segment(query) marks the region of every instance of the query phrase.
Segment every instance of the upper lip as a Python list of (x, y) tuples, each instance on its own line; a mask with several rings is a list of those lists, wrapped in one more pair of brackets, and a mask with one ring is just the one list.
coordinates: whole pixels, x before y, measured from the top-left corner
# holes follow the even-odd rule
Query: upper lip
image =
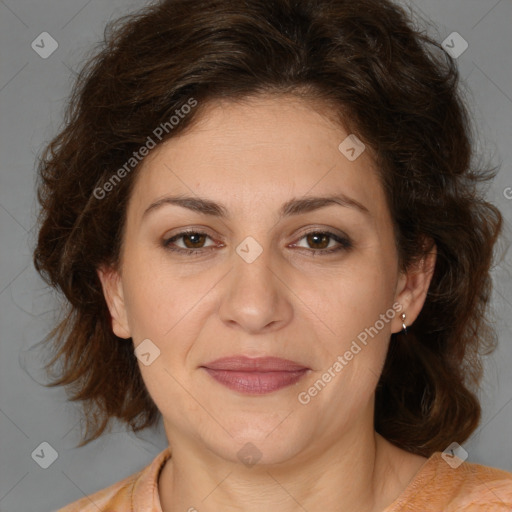
[(307, 369), (305, 366), (290, 360), (274, 357), (260, 357), (252, 358), (245, 356), (234, 356), (217, 359), (201, 366), (214, 370), (223, 370), (248, 372), (297, 371)]

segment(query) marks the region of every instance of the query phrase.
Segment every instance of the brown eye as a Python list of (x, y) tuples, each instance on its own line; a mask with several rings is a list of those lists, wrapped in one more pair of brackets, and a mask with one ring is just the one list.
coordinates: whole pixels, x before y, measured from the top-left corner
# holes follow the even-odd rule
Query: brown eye
[(341, 236), (331, 232), (317, 231), (312, 231), (302, 236), (298, 242), (292, 245), (294, 247), (308, 250), (313, 254), (328, 254), (343, 250), (350, 250), (353, 246), (351, 240), (345, 236)]
[(331, 239), (326, 233), (309, 233), (306, 238), (309, 246), (314, 249), (323, 249), (327, 248)]
[[(202, 232), (190, 231), (184, 231), (162, 242), (163, 246), (168, 250), (180, 253), (188, 254), (197, 253), (215, 248), (216, 245), (208, 234)], [(209, 239), (211, 243), (207, 243)]]
[(191, 233), (189, 234), (182, 235), (182, 237), (184, 244), (187, 248), (199, 248), (203, 247), (203, 245), (206, 239), (206, 235), (202, 233)]

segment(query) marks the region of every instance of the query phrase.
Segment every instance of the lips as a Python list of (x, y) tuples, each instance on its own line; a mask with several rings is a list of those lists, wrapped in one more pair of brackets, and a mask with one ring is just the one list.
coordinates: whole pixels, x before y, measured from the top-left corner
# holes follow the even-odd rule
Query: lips
[(247, 394), (263, 394), (272, 392), (296, 383), (306, 374), (309, 369), (301, 364), (285, 359), (270, 357), (250, 358), (243, 356), (237, 356), (218, 359), (201, 366), (216, 381), (232, 390)]

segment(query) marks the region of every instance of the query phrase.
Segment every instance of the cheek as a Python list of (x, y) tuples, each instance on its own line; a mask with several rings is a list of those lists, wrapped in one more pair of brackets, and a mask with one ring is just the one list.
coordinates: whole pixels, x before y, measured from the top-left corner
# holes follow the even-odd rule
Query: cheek
[(199, 323), (195, 320), (204, 315), (210, 305), (211, 297), (209, 293), (218, 278), (216, 272), (198, 272), (184, 276), (178, 265), (171, 265), (164, 255), (149, 251), (141, 251), (138, 253), (134, 252), (130, 260), (126, 259), (123, 272), (123, 287), (125, 291), (125, 302), (128, 321), (135, 340), (147, 338), (154, 339), (156, 343), (163, 343), (176, 338), (176, 333), (180, 333), (179, 339), (184, 339), (187, 330), (192, 337)]
[(320, 336), (320, 343), (323, 347), (323, 366), (313, 380), (332, 381), (327, 392), (323, 392), (318, 404), (343, 400), (344, 406), (348, 411), (356, 410), (370, 399), (375, 390), (387, 353), (391, 331), (391, 321), (397, 313), (393, 308), (393, 298), (388, 281), (379, 271), (368, 269), (368, 273), (347, 273), (338, 287), (327, 296), (318, 299), (318, 304), (324, 304), (319, 317), (328, 319), (325, 323), (329, 325), (330, 335)]
[(127, 293), (125, 300), (128, 321), (130, 325), (132, 336), (135, 340), (142, 338), (160, 338), (164, 329), (162, 328), (164, 323), (171, 323), (176, 304), (172, 303), (170, 294), (164, 294), (164, 289), (159, 287), (159, 283), (152, 282), (144, 279), (141, 276), (131, 281), (129, 285), (126, 287)]
[(132, 332), (132, 336), (135, 340), (143, 338), (161, 338), (176, 322), (178, 317), (183, 316), (187, 301), (187, 289), (178, 288), (178, 280), (169, 274), (164, 267), (148, 259), (134, 257), (130, 260), (126, 259), (123, 271), (123, 285), (126, 310), (128, 320)]
[[(315, 286), (309, 289), (312, 307), (318, 316), (335, 336), (329, 336), (336, 345), (342, 339), (344, 343), (354, 338), (364, 329), (374, 325), (376, 321), (392, 307), (394, 295), (394, 290), (391, 272), (381, 262), (374, 259), (367, 259), (361, 258), (339, 272), (333, 274), (321, 282), (317, 281)], [(390, 325), (386, 323), (384, 331), (390, 331)]]

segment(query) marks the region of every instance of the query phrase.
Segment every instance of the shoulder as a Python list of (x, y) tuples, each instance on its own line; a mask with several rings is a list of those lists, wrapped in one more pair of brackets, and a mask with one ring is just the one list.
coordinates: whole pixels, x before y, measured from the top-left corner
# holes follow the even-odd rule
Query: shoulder
[(57, 512), (98, 512), (98, 510), (107, 512), (114, 509), (118, 512), (126, 512), (134, 510), (153, 510), (157, 503), (159, 504), (158, 487), (158, 478), (160, 471), (167, 459), (171, 456), (169, 446), (157, 456), (150, 464), (140, 471), (112, 485), (93, 494), (84, 497), (58, 510)]
[[(512, 473), (499, 469), (474, 463), (464, 463), (456, 469), (452, 477), (453, 481), (453, 490), (456, 497), (457, 506), (462, 510), (483, 511), (510, 512), (512, 509)], [(455, 470), (448, 466), (448, 474)], [(444, 461), (439, 453), (440, 461)], [(443, 471), (447, 471), (445, 466)]]
[(120, 511), (127, 511), (132, 510), (131, 505), (131, 497), (133, 493), (133, 488), (135, 483), (141, 474), (137, 473), (107, 488), (101, 490), (93, 494), (84, 497), (58, 510), (57, 512), (97, 512), (98, 510), (107, 511), (114, 507)]
[(474, 463), (464, 462), (450, 465), (443, 457), (441, 452), (437, 452), (432, 455), (418, 472), (403, 493), (384, 512), (422, 511), (427, 510), (449, 512), (510, 512), (512, 508), (512, 473), (503, 470)]

